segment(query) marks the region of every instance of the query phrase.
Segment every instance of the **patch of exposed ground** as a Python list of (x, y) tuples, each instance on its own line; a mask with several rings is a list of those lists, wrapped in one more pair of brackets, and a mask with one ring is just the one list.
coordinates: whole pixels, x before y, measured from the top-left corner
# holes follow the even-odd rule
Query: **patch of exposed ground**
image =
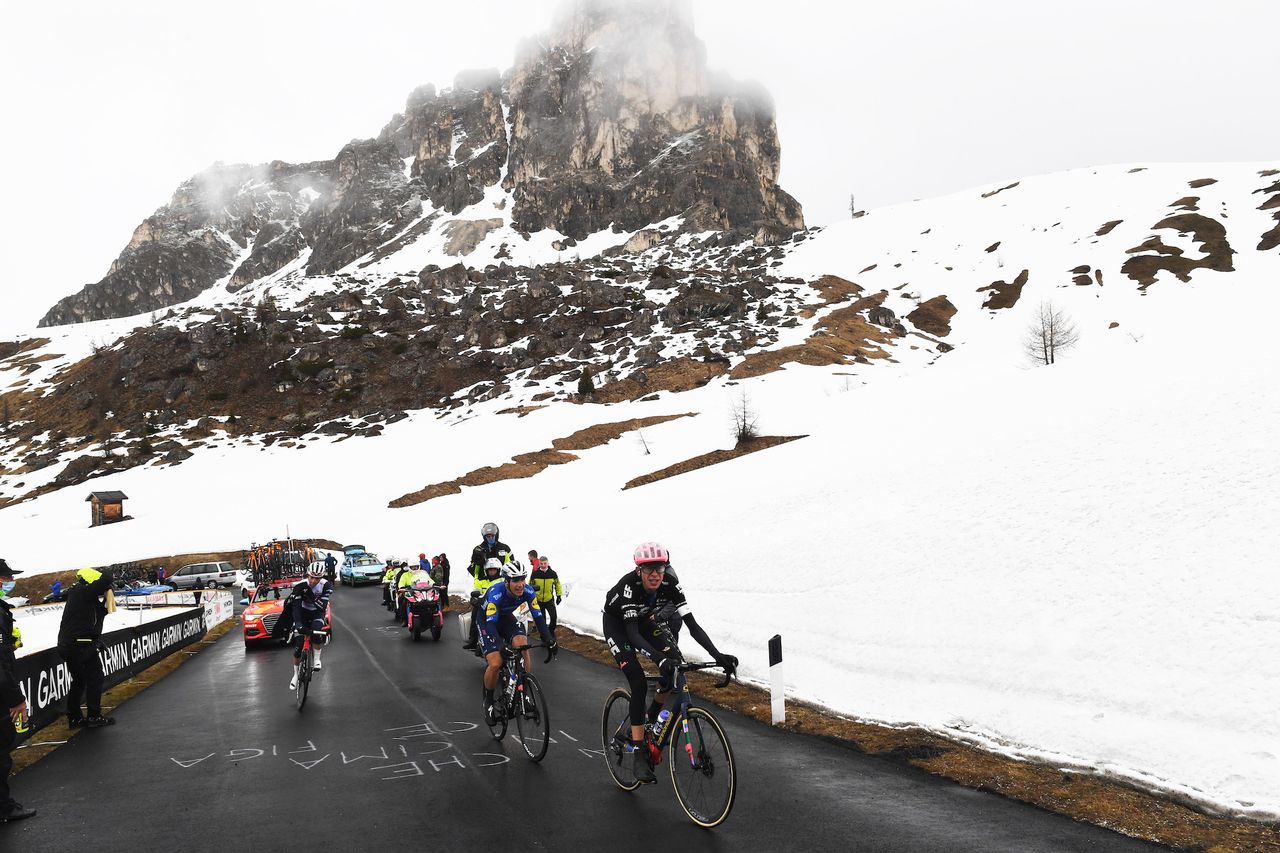
[(1217, 179), (1209, 178), (1202, 179), (1196, 179), (1189, 182), (1189, 187), (1195, 189), (1201, 188), (1207, 186), (1217, 183)]
[(978, 288), (977, 292), (989, 291), (982, 308), (992, 310), (1011, 308), (1018, 302), (1023, 288), (1029, 279), (1029, 270), (1024, 269), (1012, 282), (996, 281), (987, 286)]
[(1104, 236), (1109, 233), (1117, 226), (1123, 222), (1123, 220), (1113, 220), (1105, 223), (1095, 232), (1095, 236)]
[(625, 490), (644, 485), (750, 454), (775, 446), (793, 441), (807, 436), (763, 436), (747, 441), (741, 441), (734, 448), (727, 450), (719, 450), (704, 454), (667, 467), (658, 471), (638, 477), (626, 483), (622, 488)]
[(6, 360), (17, 354), (40, 348), (49, 343), (51, 339), (45, 338), (28, 338), (15, 341), (0, 341), (0, 361)]
[(1013, 189), (1018, 186), (1020, 182), (1015, 182), (997, 189), (980, 194), (982, 198), (989, 198), (1007, 190)]
[(950, 331), (950, 319), (957, 313), (957, 309), (951, 304), (945, 295), (940, 295), (923, 302), (905, 317), (918, 328), (927, 333), (939, 337), (946, 337)]
[(1233, 271), (1232, 258), (1233, 251), (1227, 241), (1225, 227), (1217, 220), (1195, 213), (1184, 213), (1165, 218), (1154, 226), (1154, 230), (1169, 229), (1192, 235), (1193, 240), (1200, 244), (1205, 256), (1199, 259), (1191, 259), (1184, 256), (1180, 248), (1167, 246), (1158, 235), (1127, 251), (1132, 256), (1122, 264), (1121, 271), (1139, 284), (1139, 289), (1144, 290), (1155, 282), (1158, 271), (1172, 272), (1181, 281), (1188, 281), (1193, 270), (1202, 268), (1225, 272)]
[(530, 406), (520, 405), (513, 407), (500, 410), (495, 414), (517, 414), (518, 417), (523, 417), (533, 412), (546, 407), (546, 405), (534, 405)]
[(630, 401), (661, 391), (681, 392), (706, 385), (710, 380), (726, 373), (729, 367), (725, 361), (700, 361), (690, 358), (678, 358), (633, 373), (626, 378), (608, 384), (596, 390), (588, 398), (591, 402), (606, 403)]
[(553, 439), (552, 448), (515, 456), (512, 462), (476, 469), (461, 477), (444, 483), (433, 484), (389, 502), (388, 508), (401, 508), (416, 505), (437, 497), (460, 493), (463, 486), (477, 486), (508, 480), (532, 477), (552, 465), (564, 464), (580, 458), (569, 451), (583, 450), (602, 445), (619, 437), (629, 431), (645, 428), (679, 418), (694, 416), (695, 412), (650, 417), (597, 425), (579, 430), (566, 437)]
[[(175, 652), (125, 681), (103, 692), (102, 699), (103, 712), (110, 712), (157, 681), (167, 676), (196, 654), (216, 642), (238, 624), (238, 619), (231, 618), (207, 631), (202, 639)], [(83, 735), (84, 729), (71, 729), (61, 716), (57, 721), (43, 727), (26, 743), (12, 753), (14, 774), (36, 763), (73, 738)]]
[(812, 286), (817, 290), (825, 303), (830, 305), (862, 294), (863, 288), (855, 283), (834, 275), (825, 275), (812, 282)]
[(1178, 199), (1169, 206), (1173, 209), (1193, 212), (1199, 210), (1198, 203), (1200, 198), (1196, 196), (1189, 196)]
[(787, 363), (819, 366), (844, 363), (851, 359), (859, 363), (867, 363), (872, 359), (888, 358), (890, 354), (887, 348), (897, 337), (893, 332), (870, 323), (863, 317), (863, 313), (879, 306), (885, 295), (880, 293), (859, 300), (851, 305), (834, 310), (818, 323), (813, 334), (802, 344), (751, 354), (730, 371), (730, 379), (741, 379), (763, 375), (779, 369)]
[[(1135, 837), (1190, 851), (1257, 853), (1280, 853), (1280, 827), (1219, 818), (1116, 782), (1052, 766), (1025, 762), (990, 753), (914, 728), (895, 728), (850, 720), (814, 705), (788, 699), (786, 722), (778, 728), (828, 739), (858, 752), (899, 761), (975, 789), (988, 791)], [(689, 682), (700, 699), (729, 709), (767, 725), (771, 723), (771, 704), (768, 690), (735, 682), (723, 689), (715, 689), (716, 676), (691, 672)], [(556, 632), (560, 646), (613, 669), (616, 665), (603, 642), (560, 625)]]
[[(1257, 247), (1258, 251), (1266, 251), (1280, 246), (1280, 181), (1276, 181), (1269, 186), (1253, 191), (1269, 196), (1257, 209), (1265, 211), (1274, 209), (1273, 218), (1276, 223), (1274, 227), (1263, 233)], [(1270, 177), (1280, 173), (1275, 170), (1267, 170), (1259, 174), (1264, 177)]]

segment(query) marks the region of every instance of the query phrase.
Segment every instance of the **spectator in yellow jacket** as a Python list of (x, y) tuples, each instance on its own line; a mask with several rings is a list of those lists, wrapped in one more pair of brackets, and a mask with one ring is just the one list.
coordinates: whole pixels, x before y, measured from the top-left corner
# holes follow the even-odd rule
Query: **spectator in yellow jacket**
[(539, 604), (546, 614), (549, 626), (554, 636), (555, 629), (558, 622), (557, 611), (557, 605), (562, 601), (563, 591), (560, 579), (556, 571), (550, 567), (548, 557), (544, 555), (538, 558), (538, 562), (531, 575), (531, 582), (534, 587)]

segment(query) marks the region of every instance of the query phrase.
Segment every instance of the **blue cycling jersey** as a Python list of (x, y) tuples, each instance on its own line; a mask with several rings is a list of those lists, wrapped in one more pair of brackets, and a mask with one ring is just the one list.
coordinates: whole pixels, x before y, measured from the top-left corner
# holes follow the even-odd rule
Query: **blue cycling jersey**
[(514, 596), (509, 593), (505, 582), (500, 582), (492, 585), (485, 594), (483, 602), (483, 612), (484, 620), (481, 626), (482, 630), (495, 631), (501, 618), (510, 616), (522, 621), (531, 618), (537, 623), (540, 632), (545, 636), (548, 631), (545, 615), (537, 601), (536, 592), (527, 584), (521, 596)]

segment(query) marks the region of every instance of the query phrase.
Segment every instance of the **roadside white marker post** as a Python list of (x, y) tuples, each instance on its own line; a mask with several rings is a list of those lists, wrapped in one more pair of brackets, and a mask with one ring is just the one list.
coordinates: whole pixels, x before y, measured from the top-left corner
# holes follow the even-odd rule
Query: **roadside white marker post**
[(771, 680), (771, 698), (772, 720), (773, 725), (785, 722), (785, 702), (784, 683), (782, 667), (782, 643), (780, 635), (776, 635), (769, 640), (769, 661)]

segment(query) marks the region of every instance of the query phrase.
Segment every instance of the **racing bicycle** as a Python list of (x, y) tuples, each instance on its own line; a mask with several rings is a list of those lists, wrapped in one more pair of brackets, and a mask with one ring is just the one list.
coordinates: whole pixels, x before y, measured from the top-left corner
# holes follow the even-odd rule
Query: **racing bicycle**
[[(298, 667), (298, 675), (296, 692), (296, 705), (299, 712), (303, 710), (307, 698), (309, 686), (314, 671), (315, 651), (312, 638), (327, 638), (327, 632), (321, 629), (314, 629), (311, 633), (304, 635), (301, 656)], [(321, 641), (320, 645), (325, 645)]]
[(509, 720), (515, 721), (519, 739), (529, 758), (537, 763), (545, 757), (550, 740), (550, 726), (547, 704), (541, 687), (536, 677), (525, 669), (523, 651), (548, 647), (543, 642), (518, 648), (506, 645), (502, 650), (503, 662), (499, 670), (498, 681), (494, 693), (494, 712), (492, 716), (486, 710), (485, 721), (494, 740), (500, 741), (506, 736)]
[[(718, 667), (714, 662), (678, 664), (675, 683), (655, 722), (646, 726), (646, 749), (652, 766), (660, 765), (665, 749), (672, 746), (674, 751), (667, 761), (676, 797), (688, 817), (704, 828), (716, 827), (729, 816), (736, 794), (736, 765), (729, 741), (721, 725), (708, 710), (695, 706), (685, 676), (686, 672)], [(630, 691), (617, 687), (605, 700), (602, 717), (602, 744), (607, 765), (614, 782), (625, 791), (633, 791), (641, 785), (634, 775), (630, 745)], [(726, 671), (723, 681), (715, 683), (717, 688), (726, 687), (733, 675)], [(647, 676), (646, 680), (653, 688), (662, 680), (657, 676)]]

